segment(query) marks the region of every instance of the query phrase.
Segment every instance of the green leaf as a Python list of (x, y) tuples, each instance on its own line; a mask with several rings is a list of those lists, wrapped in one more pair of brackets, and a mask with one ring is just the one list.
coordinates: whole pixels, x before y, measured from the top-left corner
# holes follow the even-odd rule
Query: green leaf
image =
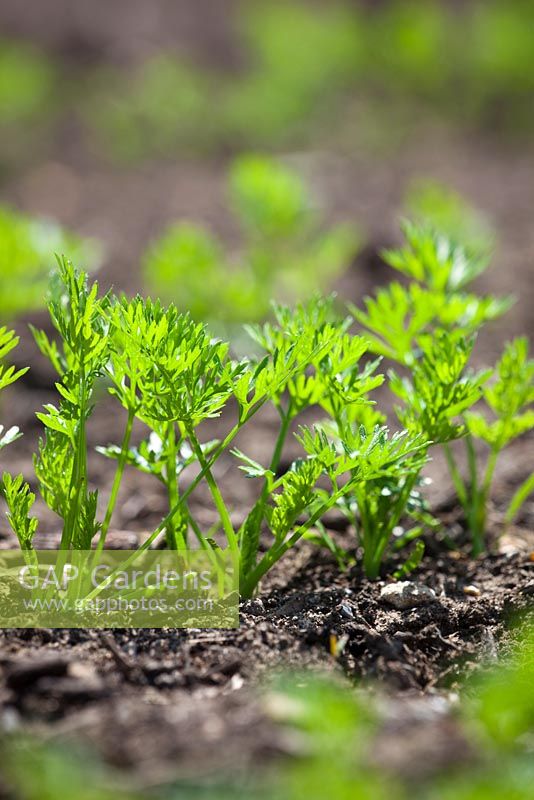
[(458, 291), (472, 282), (488, 265), (487, 253), (469, 251), (464, 247), (453, 242), (446, 236), (436, 232), (430, 225), (413, 223), (406, 220), (401, 224), (406, 241), (406, 247), (395, 250), (387, 250), (383, 252), (383, 258), (390, 266), (434, 291), (443, 292)]
[(30, 511), (35, 501), (35, 496), (31, 491), (29, 485), (24, 482), (22, 474), (13, 478), (9, 473), (4, 473), (2, 492), (8, 508), (7, 516), (11, 527), (18, 539), (21, 549), (26, 550), (32, 549), (32, 542), (38, 527), (38, 520), (30, 515)]
[(534, 402), (534, 360), (529, 359), (528, 339), (522, 337), (507, 343), (503, 353), (496, 365), (493, 379), (484, 388), (483, 397), (494, 419), (489, 420), (480, 412), (467, 413), (466, 418), (469, 429), (472, 435), (483, 440), (497, 452), (516, 438), (534, 428), (534, 409), (528, 407)]
[(315, 490), (317, 481), (322, 472), (321, 464), (316, 460), (305, 460), (295, 462), (290, 469), (282, 478), (279, 484), (280, 491), (272, 496), (275, 506), (267, 508), (267, 521), (276, 541), (281, 542), (292, 529), (299, 517), (310, 510), (318, 496)]
[(425, 549), (424, 541), (420, 540), (415, 543), (415, 544), (409, 556), (398, 570), (395, 571), (394, 578), (398, 580), (402, 580), (413, 572), (420, 564), (424, 555)]
[(531, 494), (534, 493), (534, 473), (532, 473), (519, 487), (514, 494), (506, 512), (506, 521), (509, 525), (513, 521), (518, 514), (521, 508)]
[(253, 570), (256, 565), (261, 531), (261, 524), (263, 520), (265, 511), (265, 505), (263, 499), (260, 499), (254, 506), (239, 529), (238, 535), (241, 557), (240, 570), (241, 576), (246, 576)]
[(411, 379), (400, 377), (394, 373), (390, 373), (390, 388), (404, 402), (404, 406), (397, 407), (396, 411), (400, 421), (409, 430), (422, 432), (435, 443), (444, 443), (465, 435), (466, 427), (460, 417), (481, 398), (483, 386), (490, 376), (491, 371), (469, 372), (468, 367), (474, 343), (474, 338), (464, 336), (459, 332), (454, 333), (438, 330), (431, 336), (420, 336), (421, 358), (412, 365)]
[(96, 519), (98, 499), (98, 491), (86, 493), (81, 505), (72, 540), (74, 548), (82, 550), (89, 550), (93, 539), (100, 529), (101, 525)]
[(272, 476), (274, 477), (271, 471), (249, 457), (237, 448), (234, 448), (230, 453), (243, 462), (245, 462), (238, 467), (250, 478), (264, 478), (268, 476)]

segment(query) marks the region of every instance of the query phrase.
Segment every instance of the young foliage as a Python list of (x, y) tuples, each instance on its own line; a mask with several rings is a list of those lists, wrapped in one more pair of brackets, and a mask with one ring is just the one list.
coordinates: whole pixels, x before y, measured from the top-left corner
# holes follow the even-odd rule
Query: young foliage
[[(373, 580), (379, 576), (381, 565), (392, 543), (397, 550), (418, 537), (433, 521), (418, 490), (421, 471), (427, 461), (430, 442), (423, 433), (410, 433), (404, 431), (391, 434), (387, 426), (377, 424), (373, 427), (351, 423), (343, 420), (333, 427), (324, 425), (311, 431), (304, 427), (299, 438), (306, 452), (322, 464), (332, 482), (334, 489), (338, 487), (339, 478), (345, 475), (347, 480), (337, 501), (338, 506), (355, 527), (359, 545), (362, 549), (364, 572)], [(408, 518), (415, 520), (418, 525), (405, 532), (400, 527), (401, 521)], [(401, 568), (406, 574), (415, 563), (412, 555)], [(327, 434), (328, 426), (336, 433), (331, 440)], [(420, 559), (422, 552), (417, 544)]]
[(92, 399), (96, 382), (102, 376), (109, 357), (109, 338), (104, 313), (109, 304), (109, 297), (98, 298), (98, 284), (88, 286), (86, 273), (77, 273), (69, 261), (63, 259), (58, 261), (58, 272), (53, 285), (49, 306), (50, 316), (60, 338), (59, 345), (42, 331), (35, 330), (34, 335), (39, 348), (57, 370), (60, 378), (56, 385), (60, 398), (59, 405), (47, 404), (44, 411), (36, 414), (46, 429), (34, 462), (43, 500), (63, 519), (61, 547), (66, 550), (71, 546), (89, 545), (98, 525), (96, 521), (96, 496), (88, 490), (86, 423), (93, 410)]
[[(493, 380), (484, 387), (483, 396), (486, 411), (468, 411), (465, 416), (469, 436), (467, 441), (469, 472), (469, 485), (459, 479), (459, 497), (463, 504), (472, 537), (474, 553), (483, 551), (487, 514), (487, 507), (495, 471), (500, 453), (513, 440), (534, 428), (534, 360), (530, 359), (528, 340), (522, 336), (506, 344), (503, 354), (496, 365)], [(515, 493), (505, 515), (507, 522), (512, 521), (533, 489), (532, 476), (529, 476)], [(486, 445), (488, 456), (485, 465), (475, 455), (472, 439), (479, 439)]]
[(24, 482), (22, 474), (14, 478), (8, 473), (4, 473), (3, 478), (2, 493), (8, 508), (7, 518), (13, 531), (17, 536), (21, 549), (25, 551), (31, 550), (33, 539), (38, 527), (38, 520), (29, 514), (35, 501), (35, 495), (30, 490), (28, 484)]
[(19, 340), (12, 330), (8, 330), (5, 326), (0, 328), (0, 391), (6, 388), (15, 382), (27, 372), (28, 368), (18, 370), (13, 366), (6, 366), (3, 361), (14, 349), (17, 345)]
[(401, 365), (410, 367), (419, 354), (419, 338), (425, 334), (430, 334), (438, 328), (449, 331), (460, 330), (466, 335), (477, 331), (484, 323), (496, 319), (509, 309), (511, 302), (509, 298), (480, 297), (471, 293), (451, 293), (430, 289), (417, 283), (405, 286), (397, 282), (393, 282), (383, 288), (378, 289), (375, 297), (365, 297), (365, 311), (350, 305), (350, 310), (357, 322), (365, 328), (373, 351)]
[[(288, 473), (276, 482), (275, 477), (288, 433), (294, 420), (306, 410), (314, 406), (323, 410), (333, 422), (358, 410), (362, 416), (371, 416), (369, 394), (383, 383), (383, 376), (375, 374), (380, 360), (370, 360), (361, 364), (368, 351), (368, 342), (364, 338), (347, 333), (352, 319), (336, 319), (331, 298), (315, 300), (294, 310), (281, 306), (274, 306), (275, 322), (248, 329), (256, 342), (271, 358), (289, 342), (291, 347), (307, 342), (309, 353), (305, 367), (285, 382), (271, 396), (281, 418), (281, 425), (269, 469), (262, 468), (236, 451), (236, 455), (245, 461), (242, 467), (250, 478), (263, 477), (263, 489), (260, 498), (245, 521), (239, 536), (255, 543), (243, 567), (242, 582), (246, 594), (250, 594), (261, 577), (299, 538), (320, 522), (321, 517), (350, 490), (350, 483), (338, 485), (339, 476), (350, 473), (351, 463), (348, 454), (337, 453), (332, 441), (324, 433), (324, 450), (322, 459), (307, 448), (308, 438), (300, 440), (309, 459), (295, 462)], [(273, 543), (261, 559), (256, 563), (260, 534), (264, 521), (273, 537)], [(321, 477), (332, 484), (332, 495), (327, 495), (316, 485)], [(358, 469), (364, 472), (364, 459), (357, 453)], [(291, 530), (298, 518), (303, 518), (303, 522), (290, 537)]]
[[(132, 300), (123, 298), (113, 303), (108, 314), (112, 346), (106, 373), (111, 383), (110, 392), (118, 398), (128, 415), (122, 447), (100, 450), (106, 455), (117, 458), (118, 466), (110, 502), (102, 530), (101, 547), (104, 542), (125, 465), (130, 464), (156, 477), (166, 485), (170, 510), (179, 502), (178, 479), (185, 468), (198, 460), (190, 441), (194, 438), (204, 459), (218, 444), (211, 442), (203, 446), (196, 441), (195, 429), (205, 420), (219, 415), (245, 371), (245, 363), (233, 363), (228, 356), (228, 345), (211, 338), (205, 326), (192, 320), (188, 314), (181, 314), (173, 305), (166, 309), (159, 303), (137, 297)], [(186, 546), (189, 526), (187, 510), (183, 509), (167, 525), (167, 542), (174, 548)], [(132, 427), (136, 418), (149, 428), (148, 438), (136, 448), (130, 448)]]
[(424, 433), (432, 442), (442, 444), (461, 437), (466, 433), (466, 427), (460, 416), (480, 399), (483, 385), (490, 375), (490, 371), (471, 372), (468, 367), (474, 343), (473, 337), (467, 338), (458, 332), (454, 335), (446, 331), (437, 331), (432, 335), (420, 336), (421, 357), (413, 363), (410, 378), (402, 378), (391, 372), (390, 388), (405, 404), (395, 408), (400, 421), (407, 429)]
[(365, 310), (350, 307), (355, 319), (368, 331), (373, 351), (409, 368), (418, 356), (419, 337), (440, 328), (450, 331), (459, 330), (465, 335), (476, 331), (486, 322), (496, 319), (507, 311), (513, 302), (510, 297), (498, 298), (491, 296), (482, 297), (466, 290), (470, 283), (488, 267), (489, 253), (476, 247), (471, 251), (450, 239), (425, 222), (417, 223), (406, 221), (401, 225), (407, 242), (403, 248), (385, 251), (382, 255), (388, 264), (412, 281), (407, 285), (394, 282), (378, 290), (375, 298), (365, 298)]
[[(509, 344), (496, 368), (497, 379), (485, 388), (492, 370), (471, 373), (468, 369), (475, 334), (482, 325), (504, 313), (512, 303), (510, 298), (481, 297), (466, 290), (471, 282), (487, 267), (488, 251), (473, 234), (474, 225), (464, 229), (457, 214), (448, 225), (470, 237), (471, 248), (460, 246), (425, 223), (404, 223), (406, 247), (384, 253), (386, 262), (413, 281), (406, 286), (394, 282), (365, 301), (365, 310), (353, 309), (354, 317), (368, 330), (371, 349), (406, 368), (410, 374), (406, 378), (391, 372), (391, 389), (404, 403), (396, 411), (402, 424), (411, 430), (423, 431), (433, 442), (443, 444), (459, 500), (464, 508), (475, 554), (484, 548), (487, 503), (498, 453), (513, 439), (532, 428), (532, 374), (526, 339), (521, 339)], [(448, 443), (458, 437), (465, 441), (469, 471), (469, 484), (464, 480)], [(508, 522), (516, 514), (531, 490), (531, 478), (518, 489), (507, 513)], [(473, 439), (484, 441), (490, 452), (485, 470), (479, 465)], [(483, 397), (493, 417), (492, 421), (472, 407)]]
[[(432, 444), (443, 444), (477, 545), (483, 534), (486, 506), (497, 454), (509, 441), (532, 427), (533, 366), (525, 339), (508, 344), (491, 383), (490, 372), (469, 370), (475, 330), (495, 301), (481, 301), (462, 291), (479, 268), (463, 262), (453, 246), (425, 233), (412, 235), (411, 252), (391, 259), (418, 280), (406, 288), (395, 282), (367, 304), (367, 311), (355, 314), (369, 330), (369, 337), (351, 334), (352, 319), (337, 316), (332, 299), (318, 297), (292, 308), (275, 303), (273, 321), (247, 328), (260, 352), (254, 359), (232, 360), (227, 343), (213, 338), (206, 326), (175, 307), (147, 299), (104, 296), (64, 259), (52, 284), (49, 309), (59, 340), (34, 330), (36, 342), (58, 372), (58, 402), (37, 415), (46, 429), (33, 463), (40, 493), (47, 505), (64, 520), (61, 549), (89, 549), (99, 533), (98, 550), (105, 546), (125, 471), (129, 466), (154, 477), (167, 492), (168, 513), (139, 549), (145, 550), (165, 534), (168, 548), (185, 549), (194, 540), (217, 562), (217, 552), (225, 542), (232, 554), (243, 597), (251, 597), (263, 577), (303, 536), (322, 542), (342, 561), (344, 554), (323, 528), (322, 517), (337, 506), (354, 524), (366, 574), (376, 579), (388, 554), (416, 542), (395, 574), (400, 578), (415, 568), (423, 555), (421, 532), (436, 525), (421, 494), (422, 472)], [(237, 529), (213, 468), (251, 419), (270, 402), (281, 419), (269, 462), (261, 465), (237, 449), (232, 450), (247, 478), (259, 482), (256, 499), (241, 526)], [(122, 442), (98, 450), (118, 463), (103, 521), (98, 520), (98, 494), (88, 489), (86, 424), (93, 410), (95, 385), (102, 378), (126, 414)], [(11, 524), (25, 550), (30, 550), (37, 523), (29, 514), (35, 497), (21, 478), (5, 476), (3, 488)], [(299, 226), (301, 198), (296, 189), (291, 203), (279, 214), (277, 195), (250, 211), (249, 226), (265, 235)], [(408, 368), (408, 375), (390, 374), (390, 386), (401, 402), (396, 411), (404, 430), (392, 432), (370, 396), (384, 381), (377, 352)], [(301, 426), (297, 438), (303, 453), (284, 471), (280, 471), (287, 438), (299, 417), (313, 409), (327, 417), (313, 427)], [(218, 516), (210, 531), (201, 529), (189, 499), (200, 483), (208, 489)], [(471, 484), (464, 483), (447, 443), (463, 437), (470, 458)], [(236, 421), (220, 439), (204, 441), (204, 422), (234, 412)], [(476, 436), (486, 443), (491, 453), (484, 477), (478, 475), (472, 439)], [(531, 489), (531, 478), (519, 489), (508, 510), (513, 516)], [(17, 340), (3, 328), (0, 332), (0, 359), (8, 354)], [(0, 389), (21, 374), (0, 365)], [(145, 438), (133, 443), (134, 422), (145, 427)], [(483, 398), (493, 419), (473, 408)], [(460, 323), (452, 312), (463, 309)]]
[[(5, 327), (0, 327), (0, 391), (1, 391), (14, 383), (28, 371), (28, 367), (17, 370), (13, 365), (7, 366), (2, 362), (14, 349), (17, 345), (19, 340), (13, 331), (9, 330)], [(0, 450), (18, 439), (22, 435), (16, 426), (6, 429), (0, 423)]]

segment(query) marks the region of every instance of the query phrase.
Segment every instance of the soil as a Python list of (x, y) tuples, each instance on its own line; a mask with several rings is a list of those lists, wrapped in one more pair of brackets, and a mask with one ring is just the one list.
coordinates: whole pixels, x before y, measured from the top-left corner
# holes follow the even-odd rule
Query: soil
[[(440, 459), (430, 467), (434, 483), (431, 501), (444, 522), (439, 548), (429, 541), (425, 560), (411, 579), (436, 590), (436, 601), (401, 612), (391, 608), (379, 596), (386, 582), (368, 583), (356, 567), (341, 575), (329, 556), (305, 543), (286, 557), (261, 588), (260, 597), (242, 605), (240, 630), (233, 631), (13, 631), (0, 631), (0, 727), (4, 732), (29, 731), (46, 740), (86, 743), (111, 764), (133, 773), (136, 785), (152, 785), (175, 777), (229, 769), (235, 774), (294, 754), (299, 747), (274, 719), (262, 688), (273, 671), (284, 669), (324, 671), (349, 684), (362, 681), (387, 697), (375, 753), (404, 777), (419, 763), (430, 772), (465, 758), (468, 748), (454, 722), (450, 697), (470, 672), (506, 653), (514, 638), (514, 623), (531, 610), (534, 593), (534, 500), (527, 503), (518, 524), (489, 557), (473, 561), (466, 556), (461, 516), (452, 502)], [(376, 251), (396, 239), (396, 217), (409, 180), (422, 174), (446, 181), (489, 215), (499, 238), (494, 270), (481, 281), (482, 290), (518, 294), (516, 310), (487, 333), (479, 345), (478, 360), (492, 359), (506, 336), (533, 332), (534, 164), (532, 144), (515, 150), (489, 136), (475, 139), (429, 128), (393, 154), (371, 155), (364, 150), (333, 156), (326, 151), (286, 156), (309, 177), (331, 220), (348, 219), (363, 225), (368, 244), (338, 289), (341, 295), (355, 301), (389, 276)], [(0, 199), (31, 213), (50, 214), (80, 233), (102, 239), (105, 249), (100, 281), (131, 291), (140, 288), (139, 257), (147, 242), (171, 221), (186, 216), (206, 223), (233, 247), (238, 235), (225, 203), (225, 160), (155, 162), (125, 170), (105, 164), (69, 126), (38, 163), (30, 159), (0, 179)], [(144, 2), (98, 3), (51, 2), (2, 0), (0, 22), (5, 33), (29, 38), (64, 59), (137, 61), (178, 36), (212, 62), (227, 66), (240, 59), (231, 43), (232, 9), (217, 2)], [(27, 378), (8, 394), (1, 421), (23, 427), (25, 438), (2, 454), (3, 466), (31, 477), (31, 454), (40, 431), (33, 412), (54, 397), (53, 378), (34, 346), (24, 324), (17, 325), (23, 337), (18, 359), (33, 366)], [(114, 546), (131, 547), (160, 520), (165, 508), (163, 495), (150, 482), (128, 472), (111, 541)], [(490, 538), (499, 530), (504, 502), (531, 468), (533, 440), (520, 441), (503, 460), (497, 479), (490, 522)], [(231, 457), (218, 463), (219, 476), (238, 522), (251, 504), (251, 483), (226, 477)], [(117, 440), (117, 408), (107, 399), (90, 427), (90, 446)], [(260, 461), (272, 440), (273, 420), (263, 414), (241, 447)], [(113, 466), (94, 454), (90, 466), (105, 503)], [(39, 505), (43, 520), (40, 546), (57, 544), (57, 520)], [(206, 528), (214, 521), (205, 496), (197, 493), (192, 502)], [(0, 548), (13, 544), (4, 521), (0, 521)], [(351, 532), (341, 529), (333, 534), (350, 544)], [(204, 432), (207, 439), (219, 433), (216, 423)], [(402, 753), (398, 745), (398, 723), (402, 728)], [(36, 314), (35, 323), (46, 325), (45, 316)], [(445, 537), (455, 542), (452, 550), (444, 546)]]
[[(388, 718), (399, 713), (408, 731), (414, 702), (427, 708), (425, 725), (432, 731), (434, 770), (466, 758), (463, 746), (442, 748), (436, 732), (455, 725), (451, 697), (471, 672), (505, 654), (514, 640), (514, 625), (532, 610), (534, 599), (534, 557), (528, 532), (519, 530), (500, 543), (501, 552), (475, 561), (454, 550), (426, 560), (410, 580), (435, 590), (436, 598), (421, 607), (395, 610), (380, 595), (387, 581), (368, 582), (357, 566), (342, 574), (328, 555), (305, 543), (283, 561), (268, 579), (258, 598), (242, 604), (240, 629), (229, 631), (131, 630), (0, 630), (0, 720), (8, 731), (24, 730), (53, 741), (81, 741), (96, 751), (109, 764), (136, 774), (135, 782), (165, 781), (176, 776), (206, 777), (205, 751), (210, 747), (210, 774), (230, 769), (234, 778), (249, 768), (292, 754), (286, 730), (273, 719), (262, 685), (278, 670), (329, 672), (350, 683), (362, 682), (393, 699), (384, 708), (381, 747), (394, 771), (405, 778), (426, 753), (429, 743), (419, 724), (413, 725), (411, 745), (398, 753), (398, 737), (388, 737)], [(431, 770), (424, 757), (425, 771)]]

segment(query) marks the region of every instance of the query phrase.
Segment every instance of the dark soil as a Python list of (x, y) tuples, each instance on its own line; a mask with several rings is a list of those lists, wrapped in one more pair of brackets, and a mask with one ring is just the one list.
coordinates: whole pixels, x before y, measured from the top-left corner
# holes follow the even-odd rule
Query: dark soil
[[(363, 679), (389, 693), (425, 698), (430, 711), (439, 696), (443, 700), (480, 662), (492, 663), (513, 641), (513, 625), (532, 607), (534, 596), (534, 557), (524, 536), (505, 543), (508, 551), (475, 561), (453, 551), (427, 563), (411, 578), (436, 590), (436, 600), (422, 607), (397, 611), (380, 598), (385, 581), (369, 583), (356, 568), (341, 575), (328, 556), (306, 544), (281, 563), (258, 598), (242, 605), (240, 630), (224, 631), (135, 630), (129, 631), (58, 630), (0, 631), (1, 667), (0, 699), (3, 728), (28, 730), (48, 737), (88, 742), (112, 765), (136, 771), (143, 780), (206, 772), (203, 755), (210, 747), (210, 772), (229, 767), (235, 772), (292, 750), (283, 730), (275, 724), (257, 689), (267, 676), (280, 669), (331, 671), (351, 681)], [(410, 769), (414, 754), (408, 747), (405, 760), (396, 767), (401, 774)], [(428, 746), (423, 737), (417, 747)]]

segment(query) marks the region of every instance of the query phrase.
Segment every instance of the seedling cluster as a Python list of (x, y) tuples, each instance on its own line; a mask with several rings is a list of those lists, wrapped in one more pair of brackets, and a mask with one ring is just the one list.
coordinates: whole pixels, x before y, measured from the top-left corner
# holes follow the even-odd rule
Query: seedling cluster
[[(363, 567), (369, 579), (379, 577), (389, 554), (407, 549), (395, 576), (402, 577), (418, 566), (424, 550), (422, 535), (438, 525), (425, 503), (423, 469), (436, 446), (444, 449), (476, 554), (486, 547), (486, 515), (497, 458), (508, 442), (534, 427), (534, 362), (529, 359), (526, 339), (510, 341), (494, 369), (474, 370), (470, 365), (477, 330), (509, 308), (510, 300), (478, 296), (469, 286), (487, 265), (481, 253), (471, 253), (426, 227), (405, 223), (406, 246), (384, 254), (388, 262), (408, 279), (382, 288), (349, 316), (340, 315), (333, 298), (318, 297), (295, 306), (275, 305), (272, 321), (246, 328), (256, 347), (254, 358), (234, 359), (229, 344), (212, 337), (206, 325), (174, 307), (138, 296), (132, 299), (105, 294), (64, 259), (52, 284), (49, 311), (58, 336), (53, 339), (35, 329), (36, 344), (58, 372), (58, 401), (37, 414), (45, 429), (34, 460), (36, 485), (43, 499), (62, 521), (61, 550), (105, 548), (125, 470), (134, 467), (165, 486), (169, 511), (140, 548), (147, 549), (164, 536), (168, 548), (201, 547), (215, 559), (220, 548), (228, 547), (239, 570), (241, 596), (250, 598), (267, 572), (304, 536), (332, 550), (343, 567), (351, 558), (326, 530), (323, 519), (334, 507), (341, 510), (353, 524)], [(98, 397), (94, 390), (101, 381), (126, 413), (121, 444), (98, 448), (100, 453), (116, 461), (116, 472), (107, 508), (101, 512), (88, 472), (86, 427)], [(21, 477), (3, 476), (3, 492), (11, 525), (23, 549), (30, 551), (39, 522), (30, 514), (35, 495)], [(227, 454), (257, 487), (256, 499), (242, 524), (237, 528), (213, 466)], [(236, 437), (268, 403), (276, 410), (279, 422), (269, 463), (258, 463), (235, 447)], [(201, 482), (209, 489), (218, 520), (209, 531), (197, 521), (189, 499)], [(385, 383), (397, 398), (396, 422), (388, 422), (374, 400), (376, 390)], [(217, 416), (229, 421), (223, 437), (206, 441), (203, 423)], [(287, 469), (282, 469), (285, 443), (294, 434), (302, 453)], [(532, 477), (515, 494), (506, 518), (511, 520), (532, 489)], [(465, 443), (469, 477), (462, 476), (453, 442)], [(0, 340), (0, 357), (6, 357), (17, 341), (3, 328)], [(0, 388), (13, 382), (21, 374), (2, 366)], [(131, 442), (135, 422), (145, 427), (146, 435), (138, 445)], [(382, 374), (383, 357), (397, 367)], [(194, 478), (182, 481), (185, 468), (195, 469)], [(1, 441), (2, 447), (19, 434), (12, 430)], [(479, 451), (479, 442), (489, 451), (486, 462)], [(311, 410), (318, 411), (314, 425), (309, 423)]]

